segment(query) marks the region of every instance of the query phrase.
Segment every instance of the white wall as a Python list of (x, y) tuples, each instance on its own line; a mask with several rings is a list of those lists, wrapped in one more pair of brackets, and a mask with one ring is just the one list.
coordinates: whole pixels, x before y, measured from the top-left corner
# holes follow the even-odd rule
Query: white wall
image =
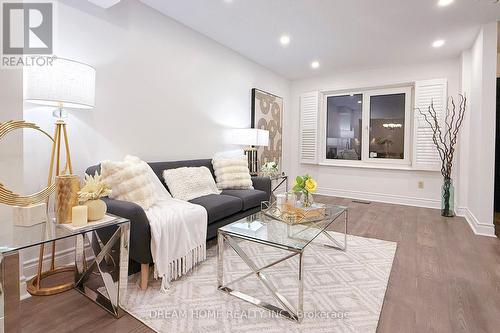
[(490, 235), (494, 234), (493, 216), (494, 212), (494, 180), (495, 158), (495, 138), (497, 51), (497, 22), (483, 25), (471, 49), (462, 54), (462, 89), (469, 99), (469, 107), (464, 130), (461, 137), (463, 145), (460, 158), (460, 177), (467, 180), (460, 189), (461, 197), (459, 201), (460, 213), (466, 217), (469, 223), (476, 233)]
[[(23, 193), (22, 182), (23, 173), (22, 172), (22, 130), (17, 130), (10, 133), (0, 140), (0, 182), (8, 189), (18, 193)], [(0, 105), (0, 122), (4, 122), (10, 120), (21, 120), (23, 115), (22, 100), (22, 71), (11, 69), (0, 69)], [(10, 207), (0, 204), (0, 223), (10, 221), (12, 217), (12, 211)]]
[[(172, 20), (137, 1), (127, 0), (107, 10), (92, 5), (86, 1), (75, 0), (57, 2), (55, 55), (84, 62), (96, 67), (96, 108), (90, 111), (69, 110), (68, 129), (74, 172), (81, 176), (87, 167), (105, 159), (121, 159), (127, 154), (134, 154), (148, 161), (164, 161), (180, 159), (210, 158), (214, 152), (228, 148), (224, 141), (224, 129), (249, 127), (251, 114), (251, 89), (256, 87), (284, 98), (284, 109), (287, 113), (289, 94), (289, 81), (202, 35)], [(26, 190), (35, 191), (46, 186), (51, 144), (36, 132), (25, 132), (24, 137), (24, 181)], [(35, 122), (52, 134), (54, 125), (51, 108), (24, 104), (24, 119)], [(61, 265), (72, 259), (66, 250), (72, 246), (71, 242), (58, 242), (58, 260)], [(26, 277), (34, 273), (36, 252), (26, 252), (24, 265)], [(18, 89), (12, 97), (19, 104), (22, 100), (22, 80), (8, 82)], [(4, 98), (0, 101), (3, 110)]]
[[(97, 72), (96, 91), (96, 109), (89, 111), (69, 110), (68, 126), (72, 156), (77, 174), (81, 175), (85, 168), (104, 159), (121, 159), (126, 154), (133, 154), (149, 161), (163, 161), (181, 159), (210, 158), (214, 152), (224, 149), (224, 129), (250, 127), (251, 88), (256, 87), (284, 97), (284, 112), (288, 112), (289, 81), (279, 76), (206, 37), (168, 18), (137, 1), (125, 1), (105, 11), (85, 1), (72, 0), (58, 2), (55, 54), (88, 63), (94, 66)], [(25, 172), (29, 186), (40, 188), (45, 182), (48, 163), (48, 145), (29, 136), (25, 139)], [(26, 104), (24, 118), (35, 121), (52, 132), (53, 120), (48, 109)], [(36, 172), (29, 172), (35, 161), (39, 164)]]
[[(341, 72), (321, 78), (302, 80), (292, 82), (290, 99), (291, 111), (285, 121), (285, 126), (293, 135), (289, 139), (287, 155), (289, 157), (287, 167), (291, 175), (310, 173), (318, 179), (320, 193), (363, 199), (438, 208), (440, 207), (440, 188), (442, 184), (442, 178), (439, 172), (373, 169), (331, 166), (303, 165), (299, 163), (298, 149), (299, 145), (299, 97), (302, 93), (315, 90), (323, 91), (353, 89), (367, 87), (373, 87), (438, 78), (448, 78), (448, 94), (456, 97), (459, 90), (460, 70), (459, 58), (441, 62), (356, 72)], [(418, 181), (424, 181), (424, 189), (418, 189)]]

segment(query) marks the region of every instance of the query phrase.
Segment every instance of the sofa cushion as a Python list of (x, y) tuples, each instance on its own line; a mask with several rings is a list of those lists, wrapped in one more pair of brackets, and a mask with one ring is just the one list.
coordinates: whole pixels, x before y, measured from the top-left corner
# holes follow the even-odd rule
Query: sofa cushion
[(208, 224), (212, 223), (225, 218), (234, 214), (241, 211), (243, 207), (243, 203), (241, 199), (234, 196), (230, 196), (221, 194), (211, 194), (190, 200), (189, 202), (203, 206), (207, 210), (208, 216)]
[(217, 187), (222, 190), (227, 189), (253, 189), (252, 182), (248, 166), (248, 158), (243, 155), (239, 157), (225, 158), (214, 158), (212, 162), (217, 183)]
[(233, 196), (241, 199), (243, 203), (243, 210), (246, 210), (260, 206), (262, 201), (268, 201), (269, 199), (267, 193), (263, 191), (257, 190), (223, 190), (222, 193), (224, 195)]
[(125, 201), (134, 202), (146, 210), (156, 203), (157, 197), (155, 181), (152, 175), (153, 173), (148, 164), (137, 157), (127, 155), (123, 161), (103, 161), (101, 164), (101, 174), (103, 182), (107, 183), (111, 187), (112, 192), (109, 196), (110, 198)]
[(175, 198), (186, 201), (211, 194), (220, 194), (221, 191), (217, 187), (215, 181), (209, 169), (203, 166), (199, 167), (184, 167), (173, 169), (164, 170), (163, 174), (164, 180), (167, 185), (171, 195)]

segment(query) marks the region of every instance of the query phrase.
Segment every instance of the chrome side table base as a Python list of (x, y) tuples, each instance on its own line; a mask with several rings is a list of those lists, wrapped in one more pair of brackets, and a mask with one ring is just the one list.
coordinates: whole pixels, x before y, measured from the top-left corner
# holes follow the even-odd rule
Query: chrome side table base
[[(75, 277), (75, 289), (86, 296), (117, 318), (119, 318), (124, 315), (124, 311), (120, 306), (120, 297), (124, 296), (127, 288), (128, 266), (129, 223), (118, 225), (116, 230), (106, 244), (103, 244), (97, 232), (93, 231), (76, 236), (75, 255), (75, 262), (76, 266)], [(94, 254), (94, 260), (88, 265), (84, 253), (84, 248), (85, 239), (86, 237)], [(119, 244), (119, 262), (115, 263), (113, 259), (113, 248), (115, 244)], [(97, 271), (100, 282), (96, 287), (95, 277), (92, 273)]]

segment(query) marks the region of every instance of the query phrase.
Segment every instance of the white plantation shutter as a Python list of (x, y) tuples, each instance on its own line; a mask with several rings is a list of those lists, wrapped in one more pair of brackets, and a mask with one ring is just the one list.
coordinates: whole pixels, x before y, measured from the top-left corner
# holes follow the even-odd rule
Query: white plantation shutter
[(313, 164), (317, 163), (318, 126), (319, 102), (319, 92), (316, 92), (303, 93), (300, 97), (300, 141), (299, 154), (301, 163), (306, 163)]
[(415, 169), (424, 170), (440, 170), (441, 162), (438, 152), (433, 141), (433, 132), (428, 124), (418, 110), (418, 108), (426, 113), (432, 101), (440, 123), (443, 124), (446, 111), (447, 97), (447, 83), (446, 79), (434, 79), (436, 80), (417, 81), (415, 87), (414, 133), (414, 144), (413, 165)]

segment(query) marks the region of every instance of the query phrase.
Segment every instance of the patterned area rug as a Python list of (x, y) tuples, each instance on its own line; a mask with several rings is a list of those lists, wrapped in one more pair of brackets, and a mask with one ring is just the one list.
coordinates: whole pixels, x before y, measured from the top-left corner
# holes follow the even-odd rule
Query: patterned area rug
[[(221, 292), (217, 290), (217, 263), (215, 246), (209, 249), (207, 260), (198, 266), (188, 275), (173, 283), (168, 293), (164, 294), (159, 292), (160, 281), (153, 281), (147, 291), (140, 291), (135, 282), (131, 281), (123, 301), (125, 309), (132, 315), (157, 332), (165, 333), (170, 332), (302, 332), (375, 332), (377, 327), (391, 269), (396, 250), (396, 243), (374, 239), (352, 236), (347, 237), (347, 251), (343, 252), (323, 246), (328, 240), (322, 235), (306, 248), (304, 266), (304, 309), (303, 320), (300, 324), (281, 317), (271, 312)], [(264, 271), (279, 291), (289, 299), (295, 307), (297, 303), (297, 273), (298, 257), (294, 257)], [(248, 242), (238, 243), (259, 267), (283, 257), (287, 252)], [(257, 277), (251, 276), (235, 284), (233, 288), (272, 304), (277, 305)], [(251, 271), (231, 248), (226, 248), (224, 262), (225, 281), (233, 280)], [(340, 238), (340, 234), (329, 232), (336, 238)]]

